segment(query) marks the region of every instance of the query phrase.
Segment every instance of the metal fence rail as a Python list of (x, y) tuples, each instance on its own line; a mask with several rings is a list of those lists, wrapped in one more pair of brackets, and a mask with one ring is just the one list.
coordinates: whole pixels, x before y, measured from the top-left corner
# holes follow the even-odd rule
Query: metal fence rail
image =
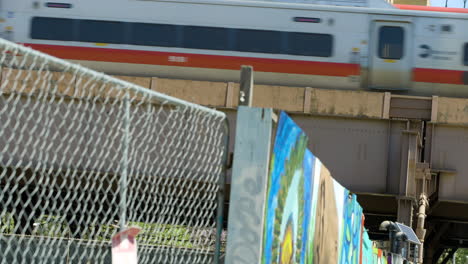
[[(223, 198), (218, 196), (224, 183), (224, 165), (228, 134), (226, 117), (223, 113), (179, 100), (37, 52), (0, 39), (0, 63), (2, 67), (0, 90), (0, 263), (86, 263), (85, 259), (93, 259), (92, 263), (109, 263), (110, 237), (120, 229), (132, 225), (141, 227), (143, 231), (138, 237), (140, 263), (212, 263), (215, 248), (219, 249), (220, 229), (216, 227), (222, 206), (217, 206)], [(206, 232), (216, 235), (205, 236)]]

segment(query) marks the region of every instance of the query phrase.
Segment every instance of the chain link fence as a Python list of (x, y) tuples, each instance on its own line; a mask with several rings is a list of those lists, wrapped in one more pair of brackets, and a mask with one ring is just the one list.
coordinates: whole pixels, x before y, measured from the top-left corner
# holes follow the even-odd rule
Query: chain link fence
[(0, 263), (111, 263), (111, 236), (126, 226), (138, 226), (143, 229), (137, 238), (138, 243), (139, 263), (212, 263), (215, 255), (219, 253), (221, 233), (219, 225), (222, 207), (222, 191), (228, 134), (226, 117), (223, 113), (179, 100), (37, 52), (0, 39), (1, 82), (0, 87)]

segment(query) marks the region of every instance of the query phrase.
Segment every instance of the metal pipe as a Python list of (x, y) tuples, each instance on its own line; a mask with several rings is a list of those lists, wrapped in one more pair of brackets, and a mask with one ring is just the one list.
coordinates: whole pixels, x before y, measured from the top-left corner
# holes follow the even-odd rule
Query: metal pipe
[(402, 232), (397, 232), (395, 235), (395, 246), (396, 244), (395, 251), (391, 253), (395, 253), (402, 256), (406, 258), (407, 252), (408, 251), (403, 249), (405, 249), (407, 244), (408, 238), (406, 234)]
[(392, 253), (396, 253), (397, 251), (397, 246), (395, 238), (397, 229), (394, 222), (389, 221), (385, 221), (380, 224), (379, 230), (384, 231), (388, 231), (389, 233), (390, 251)]
[(421, 243), (419, 250), (420, 250), (418, 263), (423, 263), (423, 259), (424, 241), (426, 231), (424, 227), (425, 223), (426, 215), (426, 209), (428, 206), (428, 201), (427, 197), (425, 193), (421, 193), (419, 200), (419, 205), (417, 217), (417, 222), (416, 233)]
[(226, 134), (224, 139), (225, 143), (225, 151), (223, 159), (223, 171), (222, 175), (219, 180), (218, 200), (217, 215), (217, 221), (216, 223), (217, 229), (215, 246), (214, 259), (213, 263), (217, 264), (220, 263), (221, 252), (221, 239), (223, 228), (224, 200), (225, 202), (225, 185), (227, 176), (228, 160), (229, 154), (230, 132), (229, 120), (225, 117), (224, 127)]
[(124, 125), (123, 133), (124, 133), (122, 141), (123, 146), (123, 150), (121, 164), (121, 171), (119, 187), (120, 187), (119, 194), (120, 192), (120, 205), (119, 203), (120, 211), (120, 231), (124, 231), (126, 227), (126, 223), (127, 219), (126, 220), (127, 202), (127, 195), (128, 161), (128, 156), (130, 140), (130, 135), (129, 137), (130, 129), (130, 99), (129, 92), (127, 91), (123, 102), (124, 106), (123, 127)]

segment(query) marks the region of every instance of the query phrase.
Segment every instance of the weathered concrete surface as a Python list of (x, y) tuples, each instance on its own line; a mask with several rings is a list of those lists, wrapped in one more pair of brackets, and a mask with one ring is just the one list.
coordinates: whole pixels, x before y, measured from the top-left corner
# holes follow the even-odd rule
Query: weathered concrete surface
[(310, 113), (315, 114), (340, 116), (359, 117), (382, 118), (383, 114), (384, 93), (360, 91), (327, 90), (312, 88), (311, 105)]
[[(383, 118), (384, 93), (363, 91), (343, 91), (301, 87), (274, 86), (262, 85), (254, 85), (254, 96), (253, 106), (278, 109), (294, 112), (308, 113), (322, 115), (330, 115), (348, 117), (356, 117)], [(144, 78), (138, 77), (116, 76), (116, 77), (162, 93), (166, 94), (195, 103), (207, 106), (227, 108), (236, 108), (238, 104), (239, 90), (239, 83), (234, 83), (182, 80), (158, 78)]]
[(207, 106), (212, 106), (217, 107), (226, 105), (227, 83), (219, 82), (194, 81), (186, 80), (179, 80), (156, 78), (152, 78), (150, 89), (172, 96), (191, 102)]
[(1, 90), (2, 93), (9, 93), (14, 92), (28, 94), (38, 92), (38, 89), (33, 89), (35, 83), (39, 83), (42, 85), (47, 84), (49, 89), (53, 90), (57, 94), (62, 94), (68, 96), (73, 96), (76, 92), (75, 86), (76, 80), (71, 74), (55, 73), (54, 72), (48, 75), (41, 75), (34, 71), (28, 71), (13, 69), (2, 69), (1, 78), (2, 83)]
[(297, 87), (270, 86), (264, 85), (255, 85), (254, 88), (253, 103), (255, 107), (261, 107), (279, 109), (292, 112), (302, 112), (304, 108), (304, 104), (305, 88)]
[(451, 98), (439, 97), (438, 100), (437, 112), (437, 116), (436, 123), (451, 124), (468, 125), (468, 100), (459, 98)]
[[(258, 85), (254, 85), (253, 103), (254, 107), (262, 107), (278, 109), (296, 113), (306, 113), (317, 115), (344, 117), (387, 119), (388, 111), (384, 92), (356, 91), (321, 89), (316, 88)], [(159, 92), (202, 105), (221, 108), (236, 108), (238, 104), (239, 92), (239, 84), (235, 83), (182, 80), (158, 78), (151, 78), (120, 76), (116, 77)], [(432, 122), (441, 124), (468, 125), (468, 99), (433, 97), (432, 110)]]
[(124, 76), (112, 76), (120, 79), (146, 88), (150, 88), (151, 86), (151, 78), (142, 77)]

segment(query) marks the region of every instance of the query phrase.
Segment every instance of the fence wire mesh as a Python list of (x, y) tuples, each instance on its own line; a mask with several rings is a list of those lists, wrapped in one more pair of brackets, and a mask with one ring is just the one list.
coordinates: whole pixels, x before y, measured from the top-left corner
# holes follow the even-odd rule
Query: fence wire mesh
[(181, 101), (37, 52), (0, 39), (1, 82), (0, 87), (0, 263), (111, 263), (111, 236), (124, 226), (138, 226), (143, 229), (137, 238), (138, 243), (139, 263), (212, 263), (215, 248), (217, 211), (219, 207), (217, 195), (222, 182), (227, 133), (225, 115), (219, 112)]

